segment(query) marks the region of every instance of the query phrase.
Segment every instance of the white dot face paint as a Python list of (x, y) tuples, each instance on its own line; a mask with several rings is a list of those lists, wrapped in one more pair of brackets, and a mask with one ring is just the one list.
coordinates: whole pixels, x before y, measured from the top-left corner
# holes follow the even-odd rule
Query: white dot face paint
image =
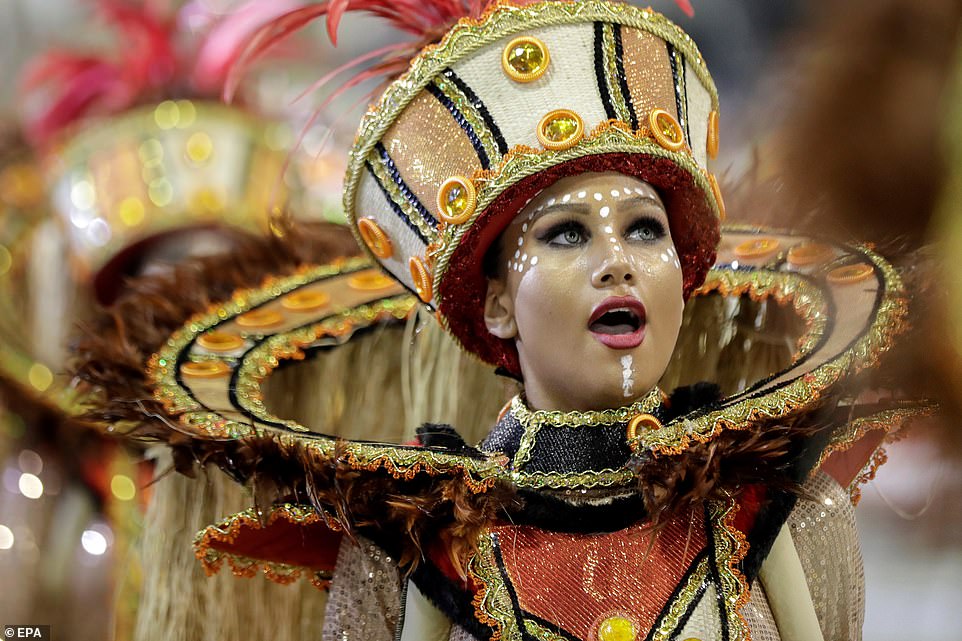
[[(498, 296), (508, 296), (512, 304), (505, 306), (514, 321), (505, 339), (515, 339), (525, 370), (525, 389), (533, 406), (539, 409), (583, 409), (620, 406), (633, 401), (658, 382), (669, 359), (680, 325), (683, 306), (681, 272), (671, 267), (678, 253), (672, 247), (667, 214), (655, 188), (618, 173), (575, 175), (547, 187), (504, 231), (505, 287)], [(614, 297), (635, 297), (646, 306), (645, 337), (638, 346), (604, 336), (635, 333), (609, 318), (593, 329), (590, 319), (599, 306)], [(489, 321), (492, 332), (501, 327)]]
[(624, 398), (630, 398), (634, 396), (634, 387), (635, 383), (634, 379), (633, 358), (631, 355), (626, 355), (621, 358), (622, 374), (622, 390)]

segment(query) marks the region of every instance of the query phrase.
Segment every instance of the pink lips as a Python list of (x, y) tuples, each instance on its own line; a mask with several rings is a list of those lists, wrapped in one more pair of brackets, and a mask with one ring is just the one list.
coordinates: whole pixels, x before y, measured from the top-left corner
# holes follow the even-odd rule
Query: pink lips
[(637, 298), (624, 296), (625, 297), (611, 297), (605, 300), (594, 309), (589, 319), (588, 329), (599, 342), (612, 349), (630, 349), (638, 346), (644, 341), (646, 325), (646, 311), (644, 305)]

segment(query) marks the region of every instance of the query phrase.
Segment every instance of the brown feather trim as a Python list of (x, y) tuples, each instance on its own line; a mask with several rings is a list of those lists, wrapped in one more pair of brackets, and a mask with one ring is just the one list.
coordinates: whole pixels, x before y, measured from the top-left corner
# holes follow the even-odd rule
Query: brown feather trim
[(177, 448), (190, 446), (190, 439), (172, 429), (160, 404), (154, 400), (146, 380), (147, 361), (188, 318), (230, 298), (234, 290), (258, 286), (268, 277), (288, 274), (305, 265), (329, 263), (338, 258), (357, 255), (359, 250), (349, 231), (341, 226), (327, 223), (299, 224), (283, 221), (277, 224), (274, 235), (262, 237), (244, 237), (229, 254), (191, 259), (163, 273), (135, 278), (129, 281), (124, 294), (98, 317), (84, 325), (75, 345), (70, 370), (90, 397), (89, 409), (81, 418), (115, 427), (124, 424), (136, 426), (127, 435), (166, 440), (174, 449), (179, 471), (190, 472), (184, 468), (194, 456), (178, 456)]
[(749, 430), (726, 430), (706, 442), (696, 443), (680, 454), (665, 456), (639, 455), (632, 461), (637, 477), (637, 487), (643, 498), (653, 526), (658, 526), (708, 500), (721, 500), (736, 494), (741, 487), (758, 483), (772, 489), (799, 492), (801, 485), (799, 462), (814, 439), (827, 430), (828, 426), (815, 420), (813, 413), (805, 413), (781, 424), (757, 425)]

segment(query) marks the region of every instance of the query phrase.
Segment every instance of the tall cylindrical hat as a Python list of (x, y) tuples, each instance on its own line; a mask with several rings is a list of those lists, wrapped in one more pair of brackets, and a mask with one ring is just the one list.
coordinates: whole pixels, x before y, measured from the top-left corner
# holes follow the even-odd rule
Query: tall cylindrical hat
[(724, 208), (716, 179), (706, 167), (718, 150), (718, 101), (714, 85), (696, 45), (681, 29), (653, 10), (602, 0), (550, 1), (521, 5), (500, 2), (478, 19), (463, 18), (438, 44), (426, 47), (365, 115), (351, 153), (345, 185), (345, 210), (361, 241), (384, 268), (436, 310), (439, 320), (467, 349), (486, 361), (519, 373), (514, 345), (490, 335), (484, 327), (482, 308), (487, 284), (481, 267), (485, 253), (512, 219), (540, 190), (563, 177), (586, 172), (616, 171), (653, 184), (666, 204), (672, 237), (681, 257), (686, 297), (700, 284), (713, 261)]

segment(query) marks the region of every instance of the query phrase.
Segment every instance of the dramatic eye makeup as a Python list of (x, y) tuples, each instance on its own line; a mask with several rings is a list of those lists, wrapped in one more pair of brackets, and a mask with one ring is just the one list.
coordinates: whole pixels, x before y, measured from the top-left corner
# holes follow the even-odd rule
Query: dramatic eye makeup
[(662, 239), (666, 234), (665, 225), (658, 219), (652, 216), (639, 216), (628, 228), (625, 235), (628, 240), (637, 240), (645, 242), (652, 242)]
[(586, 227), (580, 222), (568, 219), (559, 221), (550, 225), (545, 229), (539, 232), (536, 237), (540, 242), (552, 247), (569, 247), (581, 245), (589, 240), (591, 236)]

